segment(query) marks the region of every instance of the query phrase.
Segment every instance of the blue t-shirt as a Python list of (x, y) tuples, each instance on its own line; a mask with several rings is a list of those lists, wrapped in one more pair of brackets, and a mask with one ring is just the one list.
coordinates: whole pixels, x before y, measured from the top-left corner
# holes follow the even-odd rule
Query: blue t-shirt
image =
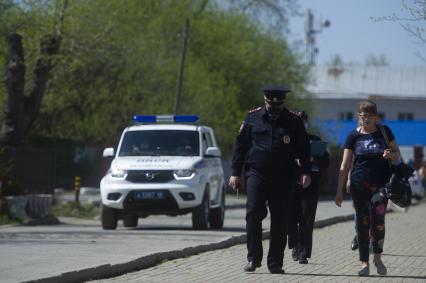
[[(351, 182), (354, 183), (362, 184), (366, 182), (371, 185), (377, 186), (379, 187), (384, 185), (389, 180), (391, 172), (390, 171), (390, 167), (388, 161), (382, 157), (384, 150), (388, 147), (379, 128), (375, 132), (368, 134), (364, 134), (360, 133), (355, 129), (347, 136), (345, 144), (345, 149), (348, 149), (352, 150), (355, 157), (351, 174)], [(388, 138), (389, 142), (392, 142), (395, 138), (389, 127), (383, 126)]]

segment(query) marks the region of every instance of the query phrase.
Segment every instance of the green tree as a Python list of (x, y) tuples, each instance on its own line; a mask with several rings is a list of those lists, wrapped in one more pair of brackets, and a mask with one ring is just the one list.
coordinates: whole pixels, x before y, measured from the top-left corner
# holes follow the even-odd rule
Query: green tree
[[(305, 90), (309, 71), (299, 58), (289, 47), (284, 36), (277, 32), (268, 24), (262, 25), (252, 19), (256, 16), (247, 9), (237, 9), (244, 1), (230, 2), (232, 6), (221, 5), (222, 1), (192, 0), (157, 0), (131, 1), (75, 0), (69, 2), (62, 32), (61, 52), (55, 59), (55, 68), (44, 97), (40, 114), (34, 125), (33, 135), (71, 139), (104, 146), (116, 143), (123, 128), (128, 125), (133, 114), (165, 114), (173, 112), (174, 99), (178, 69), (182, 27), (186, 19), (190, 19), (190, 28), (181, 107), (182, 112), (200, 114), (203, 123), (213, 127), (224, 152), (229, 153), (242, 120), (249, 109), (263, 104), (262, 86), (271, 83), (282, 83), (290, 86), (293, 91), (288, 100), (289, 108), (296, 108), (299, 104), (299, 100), (294, 99), (294, 95), (308, 96)], [(54, 19), (57, 1), (39, 0), (47, 7), (25, 11), (28, 17), (34, 17), (35, 26), (28, 26), (29, 31), (34, 28), (34, 41), (46, 31)], [(294, 1), (265, 1), (254, 7), (265, 12), (274, 11), (285, 17), (289, 10), (285, 10), (286, 4)], [(279, 3), (279, 6), (268, 7), (267, 3)]]
[(26, 76), (27, 65), (24, 53), (24, 46), (21, 33), (28, 29), (30, 24), (28, 18), (34, 19), (33, 15), (43, 14), (43, 10), (39, 10), (39, 5), (43, 6), (47, 11), (51, 10), (47, 5), (43, 5), (40, 1), (28, 2), (23, 1), (20, 5), (8, 1), (0, 8), (2, 13), (7, 20), (4, 24), (2, 30), (5, 34), (7, 49), (6, 57), (4, 63), (4, 81), (6, 88), (7, 99), (5, 105), (5, 113), (1, 132), (0, 139), (4, 144), (13, 145), (18, 145), (25, 139), (39, 111), (53, 64), (53, 58), (59, 51), (61, 40), (61, 34), (63, 17), (67, 4), (67, 0), (64, 0), (59, 17), (59, 22), (54, 26), (52, 26), (52, 32), (42, 35), (39, 40), (39, 51), (33, 64), (31, 76)]

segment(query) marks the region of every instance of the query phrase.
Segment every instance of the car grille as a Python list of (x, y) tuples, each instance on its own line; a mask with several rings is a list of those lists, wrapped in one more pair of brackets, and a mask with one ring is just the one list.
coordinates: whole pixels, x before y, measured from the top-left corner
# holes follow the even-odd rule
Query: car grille
[(128, 170), (126, 180), (130, 182), (139, 183), (161, 183), (168, 182), (174, 179), (173, 172), (174, 171), (166, 170)]

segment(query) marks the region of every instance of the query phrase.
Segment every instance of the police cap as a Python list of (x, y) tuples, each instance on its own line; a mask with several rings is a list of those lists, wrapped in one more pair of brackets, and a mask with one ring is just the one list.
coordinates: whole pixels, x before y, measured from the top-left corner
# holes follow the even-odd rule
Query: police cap
[(290, 91), (287, 87), (280, 85), (273, 85), (271, 86), (267, 86), (263, 88), (264, 95), (268, 101), (268, 102), (277, 103), (277, 102), (280, 103), (285, 99), (288, 92), (290, 92)]

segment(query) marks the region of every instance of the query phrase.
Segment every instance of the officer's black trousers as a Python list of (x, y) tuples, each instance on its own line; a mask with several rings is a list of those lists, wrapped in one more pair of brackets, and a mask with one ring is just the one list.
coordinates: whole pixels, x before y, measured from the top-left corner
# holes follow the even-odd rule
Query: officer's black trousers
[(294, 191), (291, 204), (292, 206), (290, 215), (289, 240), (289, 248), (297, 248), (299, 258), (304, 257), (309, 258), (311, 257), (313, 237), (313, 232), (318, 200), (319, 180), (317, 176), (311, 175), (312, 179), (311, 180), (312, 182), (310, 186), (304, 189), (299, 185), (297, 185)]
[(266, 205), (268, 205), (270, 213), (270, 235), (269, 250), (267, 260), (267, 264), (268, 268), (281, 268), (283, 264), (284, 250), (286, 245), (287, 235), (287, 218), (289, 211), (289, 194), (295, 184), (295, 180), (293, 176), (286, 176), (283, 172), (279, 173), (260, 174), (256, 171), (250, 170), (246, 175), (246, 189), (247, 193), (246, 216), (247, 242), (248, 255), (247, 256), (248, 261), (252, 261), (256, 264), (260, 264), (263, 256), (262, 237), (262, 221), (267, 215), (267, 209)]

